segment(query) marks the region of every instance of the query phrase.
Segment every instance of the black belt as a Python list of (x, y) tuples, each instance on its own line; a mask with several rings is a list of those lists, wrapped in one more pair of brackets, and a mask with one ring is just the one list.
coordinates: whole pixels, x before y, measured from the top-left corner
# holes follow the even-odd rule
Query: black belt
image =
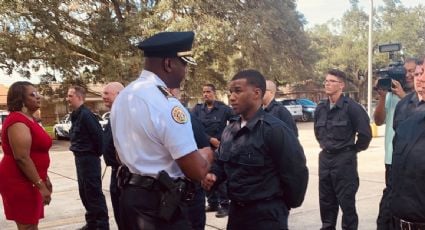
[(394, 217), (400, 224), (400, 226), (401, 230), (425, 230), (425, 223), (413, 222), (408, 221)]
[(149, 176), (144, 176), (137, 174), (131, 174), (129, 179), (127, 183), (128, 185), (132, 185), (135, 186), (149, 190), (159, 189), (159, 185), (158, 181), (154, 178)]
[(323, 149), (324, 152), (331, 154), (335, 154), (343, 152), (354, 151), (355, 149), (356, 151), (355, 146), (346, 146), (348, 147), (344, 147), (339, 149)]

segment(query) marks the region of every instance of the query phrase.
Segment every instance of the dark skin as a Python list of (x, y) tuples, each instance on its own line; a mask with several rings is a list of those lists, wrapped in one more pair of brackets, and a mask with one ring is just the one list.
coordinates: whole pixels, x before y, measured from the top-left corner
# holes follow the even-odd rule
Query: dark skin
[[(156, 74), (162, 81), (166, 84), (167, 88), (180, 88), (180, 83), (184, 78), (186, 73), (187, 65), (184, 61), (177, 57), (169, 58), (154, 58), (150, 57), (145, 59), (145, 69)], [(200, 181), (206, 176), (209, 171), (210, 166), (213, 160), (213, 153), (210, 148), (205, 148), (203, 149), (195, 150), (176, 160), (176, 161), (180, 168), (186, 176), (190, 179), (196, 181)]]
[[(49, 205), (51, 200), (52, 186), (48, 176), (45, 181), (42, 181), (30, 156), (30, 150), (32, 142), (32, 138), (30, 130), (26, 125), (18, 121), (7, 129), (7, 134), (14, 158), (19, 168), (27, 178), (30, 181), (37, 187), (42, 197), (44, 205)], [(39, 95), (36, 93), (36, 89), (32, 86), (26, 86), (23, 105), (28, 109), (19, 111), (23, 115), (33, 122), (34, 119), (32, 115), (39, 109), (41, 100)], [(18, 230), (34, 230), (38, 229), (38, 224), (25, 224), (16, 222)]]
[[(247, 122), (253, 118), (258, 110), (262, 105), (262, 100), (264, 93), (261, 89), (249, 84), (246, 79), (242, 78), (243, 79), (232, 80), (229, 85), (229, 89), (230, 93), (229, 98), (229, 102), (233, 109), (236, 114), (240, 115), (242, 120)], [(213, 186), (217, 179), (216, 175), (212, 173), (208, 173), (204, 180), (201, 183), (204, 189), (209, 190)]]

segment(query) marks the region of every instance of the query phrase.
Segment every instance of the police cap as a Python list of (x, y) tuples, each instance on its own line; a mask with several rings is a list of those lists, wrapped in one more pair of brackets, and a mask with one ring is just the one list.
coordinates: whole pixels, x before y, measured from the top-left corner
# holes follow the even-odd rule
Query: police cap
[(144, 51), (144, 57), (179, 57), (186, 62), (190, 64), (197, 65), (192, 55), (192, 51), (191, 50), (194, 38), (194, 31), (188, 31), (186, 32), (161, 32), (154, 35), (139, 43), (137, 47)]

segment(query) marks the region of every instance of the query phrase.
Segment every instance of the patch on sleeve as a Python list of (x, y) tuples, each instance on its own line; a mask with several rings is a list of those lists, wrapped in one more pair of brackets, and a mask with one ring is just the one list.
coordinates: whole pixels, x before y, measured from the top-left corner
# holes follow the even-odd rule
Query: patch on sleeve
[(171, 112), (172, 117), (174, 121), (180, 124), (183, 124), (187, 122), (188, 120), (187, 116), (183, 109), (179, 106), (174, 106)]

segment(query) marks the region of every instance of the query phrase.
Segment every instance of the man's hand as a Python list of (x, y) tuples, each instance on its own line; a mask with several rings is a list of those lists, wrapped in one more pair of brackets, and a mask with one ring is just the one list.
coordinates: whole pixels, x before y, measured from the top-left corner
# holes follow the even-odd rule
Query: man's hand
[(388, 91), (380, 88), (379, 89), (378, 87), (376, 91), (379, 97), (378, 99), (381, 100), (385, 100), (386, 96), (386, 95)]
[(217, 149), (219, 147), (220, 143), (220, 142), (217, 138), (211, 137), (209, 140), (210, 144), (215, 148)]
[(395, 81), (397, 80), (392, 80), (392, 86), (391, 88), (392, 92), (400, 98), (403, 98), (406, 94), (403, 89), (400, 83), (401, 82)]
[(211, 173), (208, 173), (205, 177), (201, 182), (201, 186), (206, 190), (209, 191), (214, 184), (216, 180), (217, 179), (215, 174)]

